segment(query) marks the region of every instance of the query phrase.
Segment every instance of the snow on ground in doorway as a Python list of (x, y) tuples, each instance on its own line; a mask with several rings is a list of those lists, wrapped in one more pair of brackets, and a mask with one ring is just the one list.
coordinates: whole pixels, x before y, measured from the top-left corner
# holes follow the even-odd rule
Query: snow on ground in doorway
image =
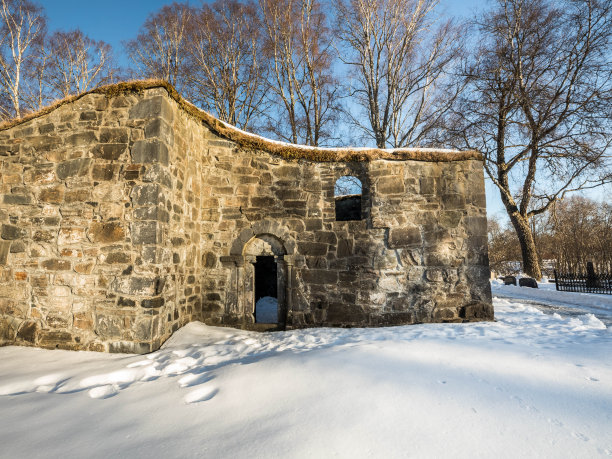
[(278, 301), (275, 297), (266, 296), (259, 299), (256, 304), (255, 308), (256, 320), (257, 323), (278, 323)]
[(518, 300), (495, 298), (497, 322), (465, 324), (432, 324), (373, 329), (312, 329), (267, 334), (189, 324), (173, 336), (161, 350), (147, 355), (111, 355), (14, 347), (0, 348), (0, 458), (210, 457), (227, 458), (292, 457), (418, 457), (511, 458), (562, 457), (583, 458), (612, 457), (612, 331), (593, 315), (570, 317), (544, 313)]

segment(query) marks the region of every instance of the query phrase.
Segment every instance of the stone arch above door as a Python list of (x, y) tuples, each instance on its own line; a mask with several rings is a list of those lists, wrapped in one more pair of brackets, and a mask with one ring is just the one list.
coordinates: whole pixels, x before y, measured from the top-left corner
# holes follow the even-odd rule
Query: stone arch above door
[[(245, 250), (255, 237), (261, 239), (267, 238), (269, 244), (274, 244), (275, 250), (279, 251), (281, 246), (285, 253), (274, 253), (274, 255), (293, 255), (295, 252), (295, 243), (288, 230), (284, 226), (277, 222), (270, 220), (263, 220), (253, 224), (252, 226), (241, 231), (239, 235), (235, 240), (230, 250), (230, 256), (241, 256), (246, 255)], [(280, 244), (280, 246), (272, 241), (275, 240)]]
[(251, 256), (266, 256), (266, 255), (278, 257), (284, 257), (287, 253), (286, 249), (282, 241), (272, 234), (258, 234), (250, 239), (244, 246), (242, 255), (246, 257)]

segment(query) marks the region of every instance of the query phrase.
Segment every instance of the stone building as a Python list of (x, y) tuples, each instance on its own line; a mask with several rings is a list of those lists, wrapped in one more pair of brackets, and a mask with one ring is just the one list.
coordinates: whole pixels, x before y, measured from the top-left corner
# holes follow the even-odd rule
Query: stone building
[[(236, 129), (189, 105), (167, 83), (152, 81), (117, 84), (64, 100), (32, 116), (0, 126), (0, 344), (21, 344), (52, 348), (141, 353), (155, 350), (178, 328), (195, 319), (213, 325), (258, 329), (287, 329), (316, 326), (381, 326), (429, 322), (455, 322), (493, 319), (487, 251), (485, 199), (482, 159), (478, 153), (435, 150), (317, 149), (272, 142)], [(261, 297), (273, 297), (274, 318), (258, 324), (256, 307)], [(335, 196), (336, 181), (350, 175), (358, 185), (349, 196)]]

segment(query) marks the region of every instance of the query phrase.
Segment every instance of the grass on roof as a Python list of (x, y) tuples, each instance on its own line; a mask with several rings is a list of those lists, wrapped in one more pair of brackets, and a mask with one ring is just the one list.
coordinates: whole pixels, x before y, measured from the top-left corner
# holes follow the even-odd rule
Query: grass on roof
[(178, 93), (174, 87), (164, 80), (136, 80), (122, 82), (98, 87), (89, 91), (60, 100), (38, 111), (13, 120), (6, 121), (0, 124), (0, 131), (4, 131), (34, 119), (44, 116), (60, 107), (71, 103), (89, 94), (103, 94), (110, 98), (126, 93), (143, 93), (146, 89), (164, 88), (170, 97), (189, 115), (198, 120), (222, 138), (232, 141), (244, 148), (265, 151), (291, 160), (304, 159), (321, 162), (336, 162), (369, 161), (377, 159), (393, 160), (397, 161), (409, 160), (436, 162), (462, 161), (471, 159), (482, 160), (482, 155), (476, 151), (464, 151), (460, 152), (441, 149), (412, 149), (408, 148), (389, 150), (373, 148), (368, 149), (342, 148), (316, 148), (273, 141), (254, 135), (246, 133), (218, 119), (188, 102)]

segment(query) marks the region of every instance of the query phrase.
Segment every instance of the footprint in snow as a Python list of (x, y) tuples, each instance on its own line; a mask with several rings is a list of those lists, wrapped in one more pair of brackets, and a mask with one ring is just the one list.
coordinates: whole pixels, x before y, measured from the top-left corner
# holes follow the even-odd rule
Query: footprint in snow
[(189, 374), (179, 379), (178, 383), (180, 387), (191, 387), (197, 385), (202, 384), (211, 380), (214, 377), (205, 373), (201, 374)]
[(148, 359), (147, 360), (143, 360), (131, 363), (128, 366), (127, 364), (127, 368), (133, 368), (137, 367), (144, 366), (154, 365), (154, 362), (152, 360)]
[(589, 441), (589, 438), (583, 434), (578, 432), (572, 432), (572, 435), (577, 438), (581, 440), (586, 442)]
[(191, 392), (184, 397), (184, 401), (189, 404), (200, 402), (207, 401), (211, 399), (218, 393), (218, 389), (213, 386), (205, 387), (197, 389)]
[(0, 386), (0, 395), (15, 395), (34, 392), (45, 393), (49, 393), (57, 391), (64, 383), (69, 378), (67, 378), (60, 374), (50, 374), (38, 378), (32, 381), (32, 380), (19, 381), (5, 385)]
[(105, 385), (101, 386), (95, 387), (88, 391), (89, 396), (94, 399), (106, 399), (111, 397), (117, 394), (119, 389), (114, 385)]
[(563, 427), (563, 423), (557, 419), (549, 418), (548, 421), (551, 424), (559, 427)]
[(599, 379), (592, 377), (587, 377), (586, 379), (593, 382), (598, 382), (599, 380)]

